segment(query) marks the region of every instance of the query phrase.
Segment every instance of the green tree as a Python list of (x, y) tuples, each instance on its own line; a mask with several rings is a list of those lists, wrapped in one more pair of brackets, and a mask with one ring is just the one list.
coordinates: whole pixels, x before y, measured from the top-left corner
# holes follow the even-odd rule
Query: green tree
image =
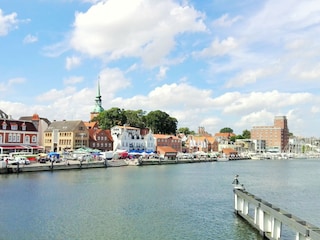
[(105, 129), (109, 129), (116, 125), (120, 125), (120, 126), (124, 125), (127, 121), (126, 115), (124, 110), (119, 108), (111, 108), (111, 109), (101, 112), (98, 116), (93, 119), (93, 121), (98, 121), (100, 128)]
[(242, 135), (243, 139), (250, 139), (251, 137), (251, 132), (250, 131), (246, 129), (246, 130), (243, 131)]
[(145, 111), (141, 110), (126, 110), (124, 113), (124, 114), (126, 117), (126, 123), (133, 127), (142, 128), (144, 128), (146, 126), (145, 123)]
[(178, 129), (178, 133), (182, 133), (186, 135), (190, 135), (190, 134), (194, 135), (195, 133), (196, 132), (192, 131), (187, 127), (182, 127)]
[(230, 127), (224, 127), (226, 128), (222, 128), (220, 131), (220, 133), (233, 133), (233, 129), (229, 128)]
[(154, 133), (159, 134), (157, 133), (168, 134), (175, 134), (177, 129), (177, 119), (169, 116), (168, 114), (159, 110), (155, 110), (157, 111), (152, 111), (147, 114), (145, 118), (146, 120), (146, 126), (150, 128), (153, 132)]

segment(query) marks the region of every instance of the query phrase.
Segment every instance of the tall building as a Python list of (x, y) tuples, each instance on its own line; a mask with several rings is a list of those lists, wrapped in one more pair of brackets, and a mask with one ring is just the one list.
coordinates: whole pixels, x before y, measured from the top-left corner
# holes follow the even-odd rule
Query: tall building
[(100, 91), (100, 83), (98, 80), (98, 84), (97, 95), (95, 99), (95, 106), (93, 110), (90, 114), (90, 120), (91, 120), (95, 117), (99, 115), (99, 113), (103, 112), (104, 110), (103, 106), (102, 108), (102, 103)]
[(265, 140), (266, 147), (266, 151), (275, 152), (282, 152), (286, 151), (289, 143), (289, 131), (286, 116), (276, 116), (274, 119), (274, 125), (272, 126), (254, 126), (251, 131), (251, 139), (258, 140), (258, 141)]

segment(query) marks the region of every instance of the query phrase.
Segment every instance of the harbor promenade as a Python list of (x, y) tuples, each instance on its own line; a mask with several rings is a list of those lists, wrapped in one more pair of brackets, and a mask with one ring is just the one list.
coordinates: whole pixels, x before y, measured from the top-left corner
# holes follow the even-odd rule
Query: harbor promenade
[[(0, 173), (3, 174), (17, 173), (30, 172), (53, 171), (61, 170), (88, 169), (100, 168), (117, 167), (124, 167), (129, 165), (126, 160), (121, 159), (116, 160), (112, 160), (90, 161), (84, 161), (74, 160), (62, 161), (58, 163), (54, 162), (49, 162), (44, 163), (32, 162), (28, 165), (14, 165), (8, 164), (7, 166), (0, 168)], [(217, 160), (214, 158), (203, 158), (181, 159), (176, 159), (172, 160), (155, 158), (151, 158), (149, 159), (139, 159), (139, 166), (155, 165), (172, 164), (184, 164), (191, 163), (212, 162)]]

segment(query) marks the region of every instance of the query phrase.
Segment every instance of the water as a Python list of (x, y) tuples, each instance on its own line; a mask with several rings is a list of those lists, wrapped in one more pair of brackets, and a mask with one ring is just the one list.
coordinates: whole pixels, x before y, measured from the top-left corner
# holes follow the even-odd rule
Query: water
[[(239, 181), (244, 184), (248, 191), (286, 210), (311, 223), (320, 226), (320, 204), (319, 200), (320, 184), (318, 178), (320, 171), (320, 160), (267, 160), (265, 161), (237, 161), (189, 164), (132, 167), (29, 173), (6, 175), (0, 175), (0, 239), (135, 239), (139, 240), (150, 239), (233, 239), (237, 240), (262, 239), (255, 230), (234, 214), (232, 183), (235, 173), (240, 175)], [(289, 239), (291, 233), (287, 233), (282, 239)]]

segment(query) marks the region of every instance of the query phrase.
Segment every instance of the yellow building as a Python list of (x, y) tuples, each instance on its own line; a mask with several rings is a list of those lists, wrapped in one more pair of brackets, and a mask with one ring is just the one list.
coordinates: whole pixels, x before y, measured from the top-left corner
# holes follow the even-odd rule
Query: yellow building
[(74, 150), (83, 147), (88, 147), (89, 141), (89, 133), (83, 121), (79, 120), (73, 121), (69, 121), (63, 120), (65, 121), (53, 121), (44, 132), (44, 147), (46, 152), (51, 151), (58, 151), (58, 152), (66, 150)]

